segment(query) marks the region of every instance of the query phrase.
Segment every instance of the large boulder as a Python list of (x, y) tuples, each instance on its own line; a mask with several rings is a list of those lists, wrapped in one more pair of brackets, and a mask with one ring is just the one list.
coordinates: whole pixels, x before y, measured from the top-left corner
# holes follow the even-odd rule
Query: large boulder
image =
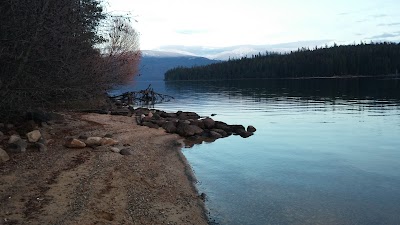
[(39, 130), (34, 130), (26, 134), (27, 137), (29, 142), (33, 143), (38, 141), (42, 136)]
[(149, 127), (150, 128), (158, 129), (160, 127), (158, 125), (151, 122), (142, 122), (142, 125), (145, 126)]
[(253, 133), (252, 132), (248, 132), (246, 131), (239, 134), (239, 135), (244, 138), (247, 138), (253, 135)]
[(200, 118), (200, 117), (197, 113), (191, 112), (183, 112), (179, 111), (178, 113), (177, 111), (178, 118), (181, 120), (187, 120), (192, 119), (196, 120)]
[(6, 161), (10, 160), (10, 158), (6, 151), (1, 148), (0, 149), (0, 163), (6, 162)]
[(205, 128), (208, 129), (212, 129), (214, 127), (215, 123), (215, 121), (211, 118), (206, 118), (202, 120), (203, 123)]
[(164, 123), (162, 127), (167, 133), (175, 133), (177, 129), (176, 124), (174, 122), (170, 121), (169, 121), (165, 123)]
[(221, 129), (228, 133), (231, 133), (232, 132), (231, 129), (228, 124), (225, 123), (220, 121), (215, 121), (215, 123), (214, 128), (217, 129)]
[(223, 137), (226, 137), (230, 135), (225, 131), (221, 129), (212, 129), (211, 131), (215, 132), (219, 134)]
[(242, 133), (246, 132), (245, 127), (242, 125), (229, 125), (230, 128), (233, 133), (236, 134), (240, 135)]
[(197, 126), (191, 125), (184, 123), (178, 123), (177, 130), (176, 132), (180, 135), (186, 137), (192, 136), (197, 134), (201, 134), (203, 131), (203, 129), (202, 129)]
[(65, 141), (64, 145), (65, 147), (70, 148), (85, 148), (86, 146), (87, 145), (83, 142), (77, 139), (73, 138), (69, 138)]

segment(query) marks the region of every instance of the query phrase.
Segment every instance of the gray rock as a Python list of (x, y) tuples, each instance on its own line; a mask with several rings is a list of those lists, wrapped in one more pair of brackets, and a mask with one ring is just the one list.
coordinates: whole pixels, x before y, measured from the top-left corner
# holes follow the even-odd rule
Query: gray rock
[(26, 141), (21, 139), (20, 137), (19, 139), (18, 139), (12, 143), (8, 145), (8, 147), (7, 151), (15, 153), (19, 153), (26, 152), (26, 149), (28, 145)]
[(154, 121), (158, 126), (162, 127), (163, 125), (166, 121), (165, 119), (158, 119)]
[(247, 132), (255, 132), (256, 130), (257, 129), (253, 126), (249, 125), (247, 128)]
[(191, 112), (183, 112), (179, 111), (178, 113), (177, 111), (178, 118), (182, 120), (197, 119), (201, 118), (200, 117), (197, 113)]
[(203, 131), (204, 130), (196, 126), (187, 124), (185, 123), (179, 123), (177, 127), (177, 131), (176, 132), (180, 135), (186, 137), (192, 136), (197, 134), (201, 134)]
[(121, 149), (119, 153), (122, 155), (133, 155), (134, 154), (133, 150), (132, 150), (129, 148), (123, 148), (125, 149)]
[(9, 144), (11, 144), (16, 142), (22, 138), (18, 135), (14, 134), (12, 135), (11, 135), (8, 141)]
[(87, 146), (91, 147), (95, 146), (99, 146), (103, 143), (101, 142), (103, 138), (101, 137), (88, 137), (84, 142), (86, 145)]
[(214, 131), (210, 131), (210, 137), (216, 139), (224, 137), (223, 136), (222, 134), (221, 136), (221, 134)]
[(177, 115), (175, 113), (171, 113), (161, 112), (160, 115), (161, 117), (168, 118), (177, 118)]
[(212, 119), (210, 118), (206, 118), (202, 120), (205, 128), (208, 129), (212, 129), (214, 127), (215, 123), (216, 122)]
[(70, 148), (85, 148), (86, 146), (87, 145), (83, 142), (77, 139), (73, 138), (69, 138), (65, 141), (64, 145), (65, 147)]
[(27, 137), (29, 142), (37, 142), (41, 137), (42, 136), (39, 130), (34, 130), (26, 134)]
[(121, 150), (119, 148), (115, 147), (110, 147), (110, 149), (111, 151), (116, 153), (120, 153)]
[(1, 148), (0, 149), (0, 163), (2, 163), (10, 160), (10, 158), (7, 152)]
[(170, 121), (165, 123), (164, 123), (162, 127), (164, 129), (165, 129), (167, 133), (175, 133), (177, 129), (175, 123)]

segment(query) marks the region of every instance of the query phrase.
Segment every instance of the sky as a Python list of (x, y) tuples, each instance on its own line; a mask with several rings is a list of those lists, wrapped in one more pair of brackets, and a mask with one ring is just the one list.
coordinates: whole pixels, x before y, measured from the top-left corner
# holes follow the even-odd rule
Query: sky
[(244, 45), (272, 45), (284, 43), (307, 43), (311, 46), (320, 46), (326, 43), (346, 44), (375, 41), (387, 41), (400, 42), (400, 0), (249, 0), (108, 0), (107, 11), (117, 14), (124, 14), (129, 12), (132, 17), (133, 26), (140, 34), (140, 44), (142, 50), (153, 50), (172, 45), (188, 46), (221, 47)]

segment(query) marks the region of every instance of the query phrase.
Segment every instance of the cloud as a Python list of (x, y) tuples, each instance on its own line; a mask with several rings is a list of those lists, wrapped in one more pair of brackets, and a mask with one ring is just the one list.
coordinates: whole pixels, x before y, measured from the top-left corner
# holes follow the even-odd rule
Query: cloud
[(374, 14), (376, 15), (371, 15), (371, 17), (376, 18), (380, 18), (389, 16), (386, 14)]
[(181, 34), (187, 35), (196, 34), (206, 33), (208, 31), (202, 30), (195, 30), (187, 29), (183, 29), (181, 30), (175, 30), (176, 33)]
[(383, 39), (395, 37), (399, 37), (400, 36), (400, 32), (396, 32), (394, 33), (385, 33), (380, 35), (376, 35), (369, 38), (367, 39)]
[(400, 24), (400, 22), (396, 23), (383, 23), (377, 25), (379, 26), (399, 26)]

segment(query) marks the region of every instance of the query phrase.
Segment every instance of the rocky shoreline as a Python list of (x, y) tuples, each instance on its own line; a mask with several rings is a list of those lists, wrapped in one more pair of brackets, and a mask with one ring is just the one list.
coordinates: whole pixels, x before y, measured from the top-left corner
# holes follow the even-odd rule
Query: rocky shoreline
[(136, 117), (137, 123), (141, 125), (156, 129), (163, 128), (168, 133), (175, 133), (185, 138), (185, 142), (189, 147), (195, 144), (200, 144), (204, 141), (209, 142), (215, 141), (216, 139), (223, 138), (233, 135), (238, 135), (244, 138), (247, 138), (253, 135), (256, 130), (254, 126), (250, 125), (246, 128), (242, 125), (230, 125), (221, 121), (216, 121), (209, 117), (201, 118), (196, 112), (187, 112), (179, 111), (175, 113), (170, 113), (156, 109), (138, 108), (132, 111)]
[(183, 145), (190, 146), (234, 135), (239, 135), (245, 138), (251, 136), (256, 129), (252, 126), (232, 125), (206, 117), (202, 118), (194, 112), (183, 112), (169, 113), (155, 109), (139, 108), (130, 111), (124, 116), (105, 114), (82, 113), (40, 114), (30, 115), (29, 119), (16, 124), (0, 124), (0, 199), (2, 203), (0, 207), (0, 224), (23, 224), (29, 220), (32, 224), (85, 224), (94, 222), (112, 224), (206, 224), (207, 220), (203, 193), (199, 194), (194, 186), (195, 178), (180, 149)]

